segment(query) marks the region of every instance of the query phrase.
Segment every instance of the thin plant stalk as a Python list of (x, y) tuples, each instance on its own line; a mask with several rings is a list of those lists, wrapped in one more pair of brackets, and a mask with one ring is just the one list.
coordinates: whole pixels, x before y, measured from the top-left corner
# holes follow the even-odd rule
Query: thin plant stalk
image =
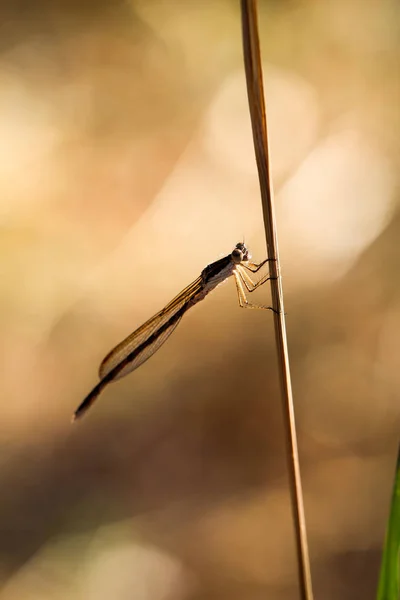
[(313, 595), (305, 517), (295, 422), (294, 408), (289, 361), (283, 298), (282, 282), (280, 276), (280, 264), (278, 248), (277, 234), (270, 169), (262, 71), (257, 20), (257, 0), (241, 0), (241, 10), (244, 62), (255, 152), (259, 178), (265, 229), (268, 257), (270, 261), (271, 291), (274, 310), (274, 322), (284, 419), (292, 513), (295, 533), (300, 594), (302, 600), (313, 600)]

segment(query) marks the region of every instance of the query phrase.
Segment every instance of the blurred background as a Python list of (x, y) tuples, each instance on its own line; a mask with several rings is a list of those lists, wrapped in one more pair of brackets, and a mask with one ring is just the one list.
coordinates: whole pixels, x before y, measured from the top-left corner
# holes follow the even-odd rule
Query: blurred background
[[(298, 592), (272, 320), (268, 312), (239, 310), (234, 283), (230, 280), (188, 314), (166, 345), (134, 374), (109, 387), (83, 421), (70, 425), (72, 412), (96, 382), (99, 361), (116, 344), (197, 277), (205, 265), (228, 253), (244, 238), (257, 262), (266, 256), (265, 242), (242, 61), (239, 3), (232, 0), (207, 2), (39, 0), (1, 3), (0, 108), (1, 327), (0, 520), (0, 600), (225, 600), (296, 599)], [(374, 599), (399, 439), (400, 329), (399, 101), (400, 11), (395, 0), (269, 1), (259, 2), (260, 31), (287, 320), (309, 540), (316, 600)], [(269, 304), (268, 284), (258, 292), (257, 302)]]

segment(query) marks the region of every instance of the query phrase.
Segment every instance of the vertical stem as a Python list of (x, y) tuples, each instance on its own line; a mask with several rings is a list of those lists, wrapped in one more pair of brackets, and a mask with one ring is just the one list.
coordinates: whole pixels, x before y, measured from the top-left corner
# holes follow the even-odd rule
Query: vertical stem
[(247, 88), (254, 143), (260, 186), (268, 255), (270, 266), (272, 302), (275, 309), (274, 321), (284, 419), (292, 513), (295, 533), (300, 591), (302, 600), (313, 600), (313, 594), (301, 480), (289, 360), (284, 309), (282, 282), (280, 276), (280, 266), (272, 186), (270, 172), (267, 131), (258, 29), (256, 0), (241, 0), (243, 48)]

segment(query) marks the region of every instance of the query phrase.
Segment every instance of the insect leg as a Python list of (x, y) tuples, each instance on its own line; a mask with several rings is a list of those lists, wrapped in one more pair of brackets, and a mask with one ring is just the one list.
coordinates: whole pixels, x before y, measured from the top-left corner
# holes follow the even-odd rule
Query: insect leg
[(247, 308), (258, 309), (271, 310), (276, 313), (278, 312), (274, 308), (270, 306), (258, 305), (251, 303), (249, 303), (246, 297), (245, 292), (243, 285), (244, 280), (242, 280), (240, 276), (236, 270), (233, 274), (234, 274), (235, 280), (238, 296), (239, 304), (241, 308)]

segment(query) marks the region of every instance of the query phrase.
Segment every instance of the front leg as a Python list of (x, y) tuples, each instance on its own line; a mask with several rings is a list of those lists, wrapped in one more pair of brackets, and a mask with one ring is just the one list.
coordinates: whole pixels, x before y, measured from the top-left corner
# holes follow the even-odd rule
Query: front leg
[(249, 271), (255, 273), (258, 271), (268, 262), (276, 261), (276, 259), (272, 259), (268, 258), (258, 264), (248, 261), (247, 264), (241, 263), (241, 267), (242, 266)]

